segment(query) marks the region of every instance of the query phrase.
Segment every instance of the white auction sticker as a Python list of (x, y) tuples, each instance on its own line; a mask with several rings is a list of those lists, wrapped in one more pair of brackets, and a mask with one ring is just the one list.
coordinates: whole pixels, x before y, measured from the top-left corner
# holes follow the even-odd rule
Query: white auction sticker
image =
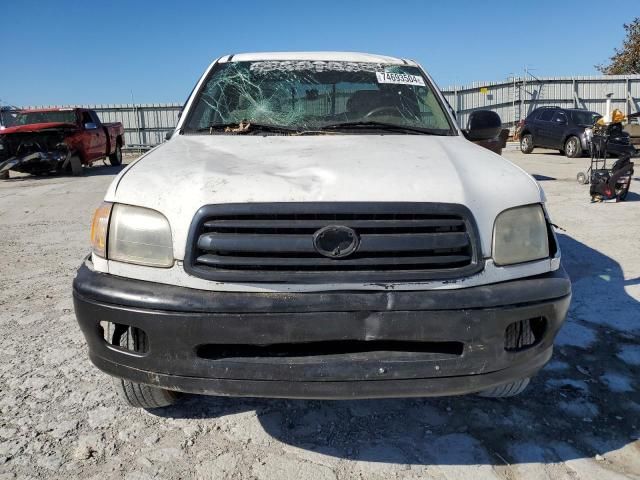
[(424, 78), (418, 75), (414, 75), (403, 73), (397, 73), (385, 71), (383, 72), (376, 72), (377, 79), (378, 83), (395, 84), (417, 85), (421, 86), (425, 86)]

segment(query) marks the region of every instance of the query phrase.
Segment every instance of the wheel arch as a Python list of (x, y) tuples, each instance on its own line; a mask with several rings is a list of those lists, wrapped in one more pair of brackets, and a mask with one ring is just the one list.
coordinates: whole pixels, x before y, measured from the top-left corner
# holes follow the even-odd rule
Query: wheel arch
[(565, 145), (569, 138), (574, 137), (578, 138), (579, 141), (582, 146), (582, 140), (581, 136), (582, 132), (577, 131), (573, 130), (570, 130), (564, 134), (562, 142), (563, 149)]

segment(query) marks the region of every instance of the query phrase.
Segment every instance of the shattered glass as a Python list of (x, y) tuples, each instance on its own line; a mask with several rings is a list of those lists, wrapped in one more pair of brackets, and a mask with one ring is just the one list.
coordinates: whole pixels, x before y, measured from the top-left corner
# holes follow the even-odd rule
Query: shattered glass
[(416, 66), (334, 61), (259, 61), (255, 62), (230, 62), (217, 65), (201, 90), (185, 127), (186, 132), (203, 132), (216, 126), (239, 124), (245, 122), (311, 131), (339, 123), (364, 122), (377, 122), (449, 132), (451, 128), (443, 107), (428, 81)]

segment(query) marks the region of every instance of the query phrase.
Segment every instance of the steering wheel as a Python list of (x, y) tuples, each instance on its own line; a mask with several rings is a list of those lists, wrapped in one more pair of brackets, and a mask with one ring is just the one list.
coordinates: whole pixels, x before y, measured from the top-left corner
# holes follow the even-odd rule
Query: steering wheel
[(394, 106), (380, 106), (382, 107), (377, 107), (371, 110), (365, 114), (362, 118), (366, 119), (375, 116), (379, 115), (383, 112), (401, 113), (399, 108)]

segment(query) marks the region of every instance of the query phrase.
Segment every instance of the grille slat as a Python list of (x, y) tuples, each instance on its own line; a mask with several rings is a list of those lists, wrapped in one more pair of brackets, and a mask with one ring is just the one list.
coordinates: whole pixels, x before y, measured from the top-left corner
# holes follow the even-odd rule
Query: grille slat
[(366, 235), (362, 235), (360, 246), (358, 251), (363, 252), (394, 252), (417, 251), (425, 251), (443, 249), (460, 249), (468, 247), (469, 241), (466, 233), (433, 233), (431, 234), (398, 234), (384, 235), (378, 234)]
[[(276, 219), (266, 220), (251, 220), (250, 222), (245, 219), (219, 219), (208, 221), (204, 223), (204, 228), (209, 229), (273, 229), (277, 228), (288, 229), (319, 229), (327, 225), (327, 220), (295, 220), (291, 219), (287, 220)], [(442, 218), (440, 219), (394, 219), (362, 220), (351, 220), (343, 219), (343, 225), (356, 229), (374, 229), (381, 228), (406, 229), (451, 228), (464, 228), (464, 221), (459, 219), (452, 219)]]
[(278, 252), (291, 253), (314, 253), (313, 240), (311, 235), (279, 235), (275, 234), (269, 235), (241, 234), (231, 234), (209, 233), (201, 235), (197, 245), (201, 250), (210, 251), (243, 252), (268, 253), (274, 253)]
[[(259, 235), (247, 233), (207, 233), (200, 236), (198, 243), (198, 248), (206, 251), (256, 253), (305, 253), (312, 254), (316, 252), (311, 234), (303, 235), (290, 234), (286, 235), (276, 234), (267, 234)], [(433, 233), (429, 234), (362, 234), (360, 240), (359, 252), (390, 252), (423, 251), (450, 248), (463, 248), (469, 246), (469, 240), (466, 233)]]
[[(212, 280), (227, 281), (275, 282), (316, 282), (418, 280), (463, 277), (482, 268), (475, 227), (470, 211), (460, 205), (419, 203), (321, 203), (232, 204), (202, 207), (192, 225), (185, 266), (189, 273)], [(330, 258), (319, 253), (314, 243), (314, 236), (319, 230), (331, 226), (349, 227), (355, 231), (358, 241), (358, 249), (342, 258)]]
[[(440, 256), (426, 256), (418, 257), (414, 256), (404, 257), (368, 257), (352, 260), (348, 259), (310, 258), (293, 258), (295, 264), (303, 267), (316, 266), (339, 268), (349, 266), (398, 266), (419, 264), (436, 266), (446, 264), (465, 264), (471, 260), (471, 256), (459, 255), (444, 255)], [(215, 267), (235, 266), (240, 267), (273, 267), (277, 266), (286, 267), (291, 264), (292, 259), (287, 257), (245, 257), (218, 255), (207, 254), (197, 257), (196, 262)]]

